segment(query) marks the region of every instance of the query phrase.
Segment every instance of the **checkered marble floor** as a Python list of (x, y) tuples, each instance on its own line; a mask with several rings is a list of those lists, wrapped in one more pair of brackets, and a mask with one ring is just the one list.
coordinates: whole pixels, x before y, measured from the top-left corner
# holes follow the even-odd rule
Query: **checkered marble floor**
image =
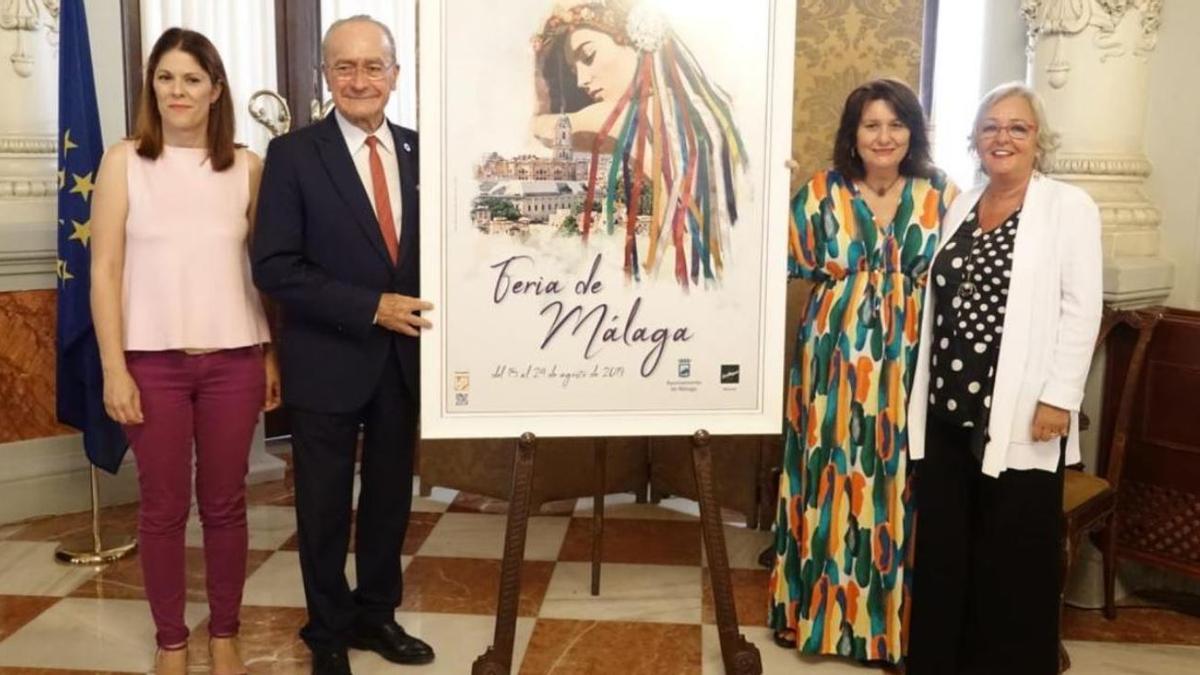
[[(606, 501), (606, 524), (601, 596), (590, 596), (590, 499), (547, 504), (530, 520), (518, 621), (514, 670), (524, 675), (705, 675), (723, 672), (695, 502), (671, 499), (656, 505), (636, 504), (631, 496), (610, 496)], [(0, 527), (0, 673), (146, 673), (153, 664), (153, 630), (136, 557), (98, 569), (75, 569), (54, 563), (53, 553), (59, 539), (88, 531), (89, 513), (55, 517)], [(403, 553), (406, 592), (396, 620), (435, 646), (439, 655), (433, 665), (400, 669), (367, 652), (351, 652), (353, 672), (466, 673), (491, 641), (505, 523), (503, 502), (436, 488), (430, 498), (417, 498)], [(250, 487), (250, 547), (242, 622), (241, 648), (252, 673), (308, 673), (308, 652), (296, 633), (305, 620), (290, 479)], [(1074, 673), (1085, 674), (1200, 673), (1200, 639), (1200, 619), (1158, 610), (1129, 609), (1115, 622), (1105, 622), (1097, 612), (1074, 612), (1067, 628)], [(765, 623), (767, 573), (754, 562), (770, 535), (728, 522), (725, 529), (742, 634), (760, 648), (766, 673), (862, 674), (865, 668), (840, 660), (803, 658), (773, 645)], [(193, 671), (206, 672), (207, 615), (198, 524), (193, 516), (188, 532), (188, 622), (192, 629)], [(137, 505), (106, 508), (102, 520), (111, 531), (133, 533)]]

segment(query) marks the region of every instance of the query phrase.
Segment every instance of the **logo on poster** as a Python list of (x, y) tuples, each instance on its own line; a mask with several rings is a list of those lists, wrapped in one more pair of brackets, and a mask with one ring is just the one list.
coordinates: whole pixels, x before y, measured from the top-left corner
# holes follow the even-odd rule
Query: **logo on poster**
[(685, 379), (691, 377), (691, 363), (690, 359), (684, 358), (678, 359), (678, 376)]
[(453, 382), (455, 397), (455, 406), (468, 406), (470, 385), (470, 374), (466, 371), (454, 372)]
[(737, 364), (722, 364), (720, 371), (720, 382), (723, 384), (735, 384), (740, 382), (740, 366)]

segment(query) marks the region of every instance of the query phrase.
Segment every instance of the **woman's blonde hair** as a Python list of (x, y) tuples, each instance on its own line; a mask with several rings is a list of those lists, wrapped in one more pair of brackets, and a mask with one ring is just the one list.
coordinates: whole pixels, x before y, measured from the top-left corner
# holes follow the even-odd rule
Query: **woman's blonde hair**
[(1059, 135), (1050, 128), (1042, 99), (1039, 94), (1026, 84), (1018, 81), (1014, 81), (999, 85), (987, 93), (979, 103), (969, 139), (970, 151), (978, 156), (978, 134), (980, 125), (990, 109), (1000, 101), (1015, 96), (1019, 96), (1025, 99), (1033, 112), (1037, 129), (1035, 141), (1036, 150), (1035, 169), (1047, 173), (1051, 168), (1054, 151), (1059, 147)]

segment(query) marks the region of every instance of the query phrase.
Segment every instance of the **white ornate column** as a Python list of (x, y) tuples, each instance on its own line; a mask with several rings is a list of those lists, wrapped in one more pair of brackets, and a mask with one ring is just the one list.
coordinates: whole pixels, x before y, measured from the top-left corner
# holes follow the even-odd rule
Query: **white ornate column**
[(1121, 307), (1142, 306), (1163, 302), (1173, 285), (1173, 266), (1160, 255), (1160, 211), (1147, 197), (1143, 183), (1153, 169), (1144, 152), (1149, 60), (1156, 43), (1164, 0), (1021, 0), (1021, 8), (1029, 31), (1029, 80), (1044, 98), (1052, 124), (1062, 139), (1050, 173), (1086, 189), (1101, 206), (1105, 258), (1104, 281), (1105, 301)]
[(0, 105), (0, 291), (54, 287), (56, 198), (58, 186), (56, 173), (57, 85), (58, 0), (4, 0), (0, 5), (0, 91), (4, 92)]
[[(1161, 255), (1161, 212), (1146, 194), (1145, 183), (1153, 168), (1146, 155), (1146, 127), (1150, 66), (1162, 19), (1164, 0), (1020, 0), (1028, 32), (1028, 79), (1046, 102), (1051, 123), (1062, 139), (1050, 173), (1087, 190), (1100, 205), (1103, 228), (1105, 302), (1118, 307), (1136, 307), (1162, 303), (1171, 292), (1175, 277), (1172, 263)], [(1068, 587), (1068, 600), (1079, 605), (1097, 607), (1103, 603), (1101, 557), (1095, 548), (1085, 541)], [(1104, 374), (1102, 357), (1094, 361), (1083, 406), (1092, 420), (1100, 420), (1099, 394)], [(1081, 437), (1085, 464), (1095, 470), (1098, 436), (1093, 429)], [(1121, 580), (1130, 572), (1124, 568), (1118, 577), (1117, 598), (1126, 595)]]

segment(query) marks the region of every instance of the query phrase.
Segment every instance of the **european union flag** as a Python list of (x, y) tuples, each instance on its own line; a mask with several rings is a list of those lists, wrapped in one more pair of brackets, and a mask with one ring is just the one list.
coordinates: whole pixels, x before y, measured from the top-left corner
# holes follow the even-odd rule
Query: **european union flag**
[(90, 220), (92, 192), (103, 149), (88, 35), (83, 0), (63, 0), (60, 12), (58, 215), (57, 374), (57, 420), (83, 431), (85, 452), (91, 463), (111, 473), (117, 472), (127, 448), (127, 443), (120, 425), (107, 416), (103, 404), (102, 372), (90, 308)]

